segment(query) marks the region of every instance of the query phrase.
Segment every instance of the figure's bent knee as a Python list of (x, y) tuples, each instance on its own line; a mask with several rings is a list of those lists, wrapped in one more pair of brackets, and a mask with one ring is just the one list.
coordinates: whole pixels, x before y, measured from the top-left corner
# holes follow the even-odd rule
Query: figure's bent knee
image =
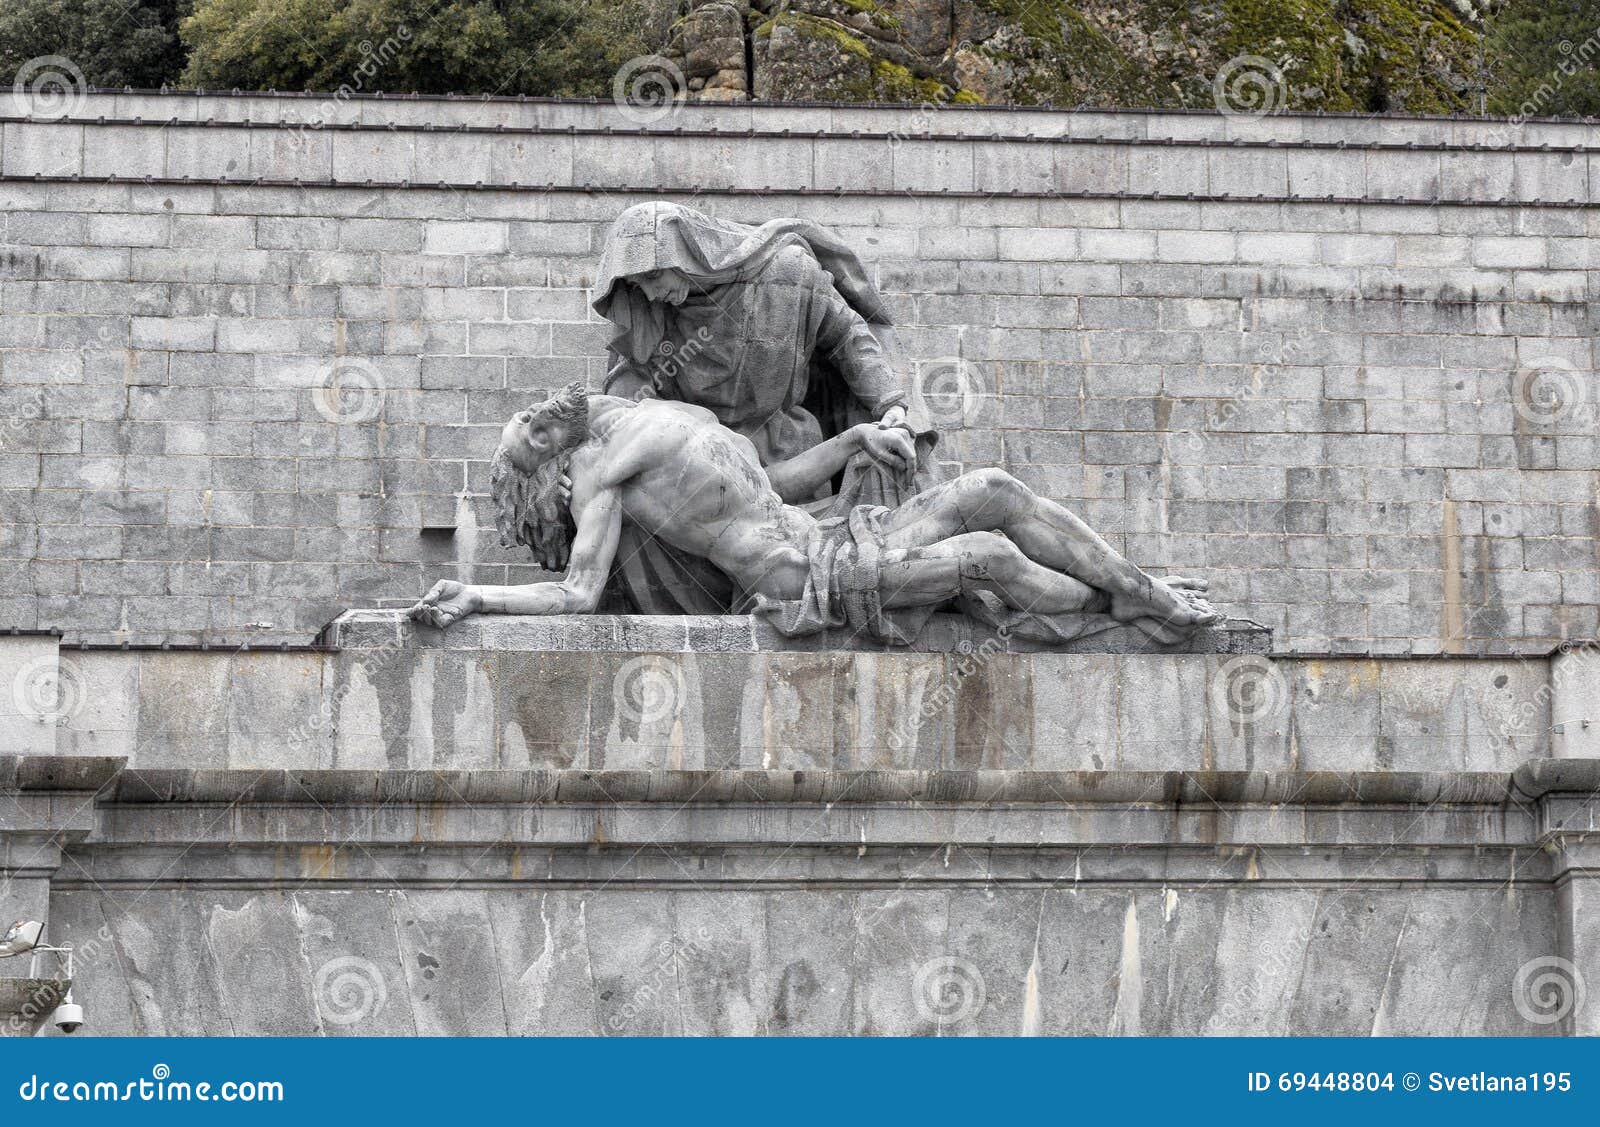
[(1004, 583), (1016, 578), (1026, 563), (1026, 558), (1013, 542), (1004, 536), (993, 532), (975, 532), (962, 537), (962, 550), (963, 560), (961, 572), (965, 579), (982, 581), (987, 580)]
[(968, 473), (960, 481), (964, 502), (964, 511), (969, 519), (1006, 519), (1016, 514), (1033, 497), (1030, 489), (1007, 471), (997, 468), (985, 468)]

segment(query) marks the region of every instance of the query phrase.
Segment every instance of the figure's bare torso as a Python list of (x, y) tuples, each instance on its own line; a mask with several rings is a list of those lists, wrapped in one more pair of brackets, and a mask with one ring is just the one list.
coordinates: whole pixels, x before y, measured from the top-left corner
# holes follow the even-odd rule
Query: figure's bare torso
[(749, 440), (721, 426), (711, 411), (686, 403), (651, 399), (608, 413), (595, 429), (599, 435), (575, 450), (570, 466), (575, 506), (596, 489), (617, 487), (625, 518), (643, 531), (683, 552), (709, 560), (748, 592), (793, 599), (802, 590), (807, 568), (805, 548), (815, 520), (804, 511), (784, 504), (774, 491)]

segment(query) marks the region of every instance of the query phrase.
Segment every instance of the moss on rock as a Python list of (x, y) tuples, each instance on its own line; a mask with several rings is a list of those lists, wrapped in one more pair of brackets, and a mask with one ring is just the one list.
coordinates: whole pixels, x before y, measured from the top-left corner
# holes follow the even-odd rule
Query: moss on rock
[[(1292, 110), (1454, 112), (1472, 109), (1481, 84), (1483, 27), (1452, 0), (971, 0), (948, 6), (928, 0), (787, 0), (767, 6), (758, 27), (757, 85), (770, 97), (893, 101), (1215, 108), (1228, 78), (1242, 72), (1261, 89), (1257, 103)], [(767, 60), (758, 52), (779, 28), (794, 37)]]

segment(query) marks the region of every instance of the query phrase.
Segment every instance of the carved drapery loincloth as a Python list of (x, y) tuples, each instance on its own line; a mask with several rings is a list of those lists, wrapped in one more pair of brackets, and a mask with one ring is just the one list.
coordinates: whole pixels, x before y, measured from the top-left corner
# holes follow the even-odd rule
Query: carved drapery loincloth
[[(905, 553), (886, 548), (883, 522), (892, 510), (880, 505), (861, 504), (845, 515), (818, 520), (807, 545), (808, 575), (800, 598), (780, 601), (759, 594), (743, 599), (736, 612), (760, 615), (786, 636), (802, 636), (844, 627), (888, 644), (911, 645), (940, 605), (884, 609), (880, 599), (882, 567), (901, 559)], [(968, 592), (955, 602), (958, 610), (995, 629), (1002, 637), (1013, 636), (1039, 642), (1065, 642), (1124, 625), (1103, 613), (1037, 614), (1008, 608), (988, 592)]]

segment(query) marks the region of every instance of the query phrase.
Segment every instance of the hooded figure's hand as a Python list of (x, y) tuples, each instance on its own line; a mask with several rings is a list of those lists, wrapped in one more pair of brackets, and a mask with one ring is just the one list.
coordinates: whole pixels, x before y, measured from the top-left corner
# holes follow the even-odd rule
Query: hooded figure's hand
[(857, 432), (861, 450), (895, 475), (908, 475), (915, 471), (917, 457), (914, 443), (907, 429), (879, 425), (862, 424)]

